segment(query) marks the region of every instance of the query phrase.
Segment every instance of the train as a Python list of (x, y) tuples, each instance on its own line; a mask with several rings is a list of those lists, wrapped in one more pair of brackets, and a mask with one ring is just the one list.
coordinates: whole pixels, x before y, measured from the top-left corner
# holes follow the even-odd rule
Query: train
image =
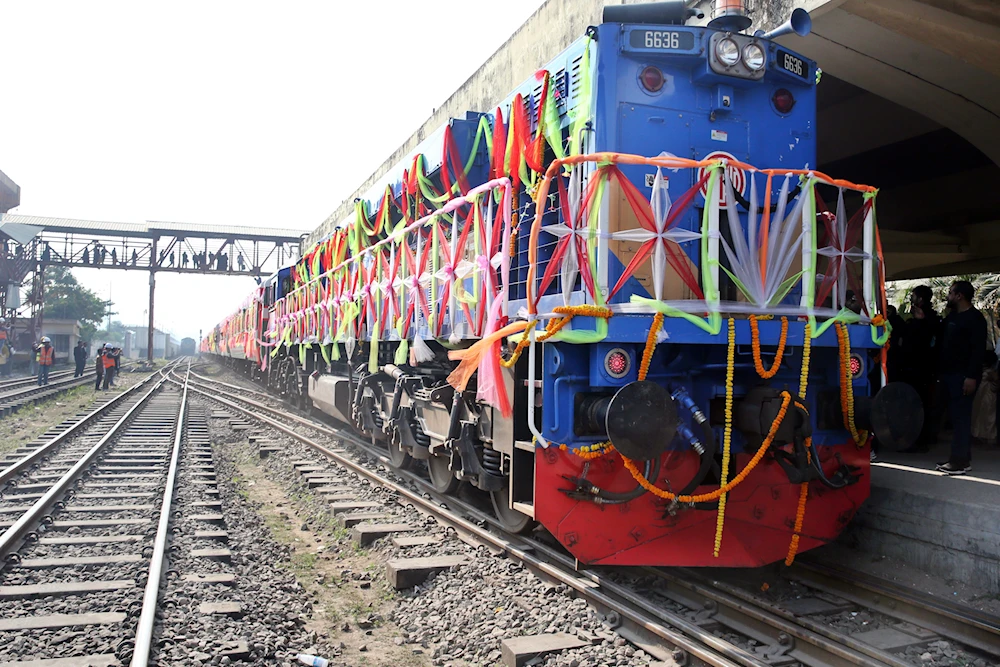
[(442, 125), (355, 203), (354, 211), (301, 253), (301, 258), (262, 281), (239, 310), (223, 320), (201, 342), (201, 351), (234, 367), (299, 407), (321, 413), (383, 448), (396, 468), (420, 470), (443, 495), (465, 485), (489, 498), (500, 526), (513, 533), (544, 529), (582, 564), (754, 567), (785, 560), (837, 539), (869, 495), (871, 441), (900, 448), (915, 440), (922, 418), (919, 400), (907, 386), (885, 382), (884, 357), (889, 331), (875, 189), (816, 171), (817, 63), (773, 41), (784, 33), (808, 34), (811, 17), (800, 8), (777, 31), (756, 32), (742, 2), (717, 0), (708, 25), (694, 25), (695, 10), (678, 1), (604, 7), (602, 19), (488, 112), (469, 112)]

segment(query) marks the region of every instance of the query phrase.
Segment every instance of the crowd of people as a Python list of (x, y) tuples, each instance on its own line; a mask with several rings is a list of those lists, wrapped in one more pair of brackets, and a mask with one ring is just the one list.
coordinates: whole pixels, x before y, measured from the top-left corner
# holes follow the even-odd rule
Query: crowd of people
[[(95, 390), (107, 390), (114, 385), (114, 380), (120, 369), (122, 349), (109, 343), (98, 348), (95, 358), (95, 367), (96, 375)], [(55, 359), (54, 350), (49, 336), (42, 336), (38, 344), (34, 345), (34, 357), (38, 370), (38, 386), (48, 385), (50, 371)], [(73, 351), (75, 366), (74, 377), (80, 377), (84, 375), (88, 355), (86, 342), (80, 339)]]
[(95, 358), (95, 367), (96, 375), (95, 390), (107, 390), (115, 385), (114, 380), (120, 371), (121, 348), (106, 344), (99, 349)]
[(937, 470), (949, 475), (963, 475), (971, 471), (972, 437), (995, 442), (1000, 418), (997, 407), (997, 356), (1000, 351), (1000, 342), (992, 352), (988, 348), (988, 325), (985, 317), (973, 304), (975, 293), (971, 283), (961, 280), (951, 284), (944, 312), (940, 316), (934, 308), (932, 291), (928, 285), (920, 285), (911, 292), (908, 311), (905, 317), (890, 305), (887, 318), (892, 329), (886, 361), (888, 382), (901, 381), (912, 386), (920, 397), (924, 414), (924, 423), (918, 439), (905, 453), (929, 452), (947, 420), (953, 430), (949, 460), (937, 464)]

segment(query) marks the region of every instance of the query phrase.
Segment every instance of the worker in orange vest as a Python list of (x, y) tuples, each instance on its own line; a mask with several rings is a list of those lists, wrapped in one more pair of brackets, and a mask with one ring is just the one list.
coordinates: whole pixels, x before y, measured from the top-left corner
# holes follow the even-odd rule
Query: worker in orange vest
[(106, 343), (105, 348), (105, 353), (103, 358), (104, 370), (103, 389), (108, 390), (113, 378), (116, 368), (115, 359), (112, 353), (112, 349), (110, 345)]
[(40, 341), (40, 345), (36, 348), (37, 352), (37, 361), (39, 369), (38, 374), (38, 386), (48, 385), (49, 371), (54, 362), (54, 348), (52, 347), (50, 338), (44, 335)]

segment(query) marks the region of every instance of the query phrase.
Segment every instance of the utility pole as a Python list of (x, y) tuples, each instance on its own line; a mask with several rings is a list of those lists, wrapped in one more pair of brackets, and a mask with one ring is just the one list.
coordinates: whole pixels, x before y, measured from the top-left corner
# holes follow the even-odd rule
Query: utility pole
[(147, 361), (152, 364), (154, 357), (154, 305), (155, 283), (155, 269), (158, 263), (157, 252), (157, 244), (158, 238), (153, 237), (151, 247), (151, 258), (149, 280), (149, 312), (147, 338)]

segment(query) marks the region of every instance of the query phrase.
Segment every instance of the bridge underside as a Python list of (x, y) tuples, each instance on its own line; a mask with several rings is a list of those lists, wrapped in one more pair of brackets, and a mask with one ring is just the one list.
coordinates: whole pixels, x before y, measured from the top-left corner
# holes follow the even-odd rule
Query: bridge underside
[(883, 233), (888, 279), (1000, 271), (1000, 61), (1000, 4), (989, 0), (850, 0), (804, 3), (813, 13), (813, 33), (805, 38), (787, 37), (778, 40), (818, 61), (825, 73), (819, 86), (818, 168), (826, 173), (879, 187), (878, 217)]

